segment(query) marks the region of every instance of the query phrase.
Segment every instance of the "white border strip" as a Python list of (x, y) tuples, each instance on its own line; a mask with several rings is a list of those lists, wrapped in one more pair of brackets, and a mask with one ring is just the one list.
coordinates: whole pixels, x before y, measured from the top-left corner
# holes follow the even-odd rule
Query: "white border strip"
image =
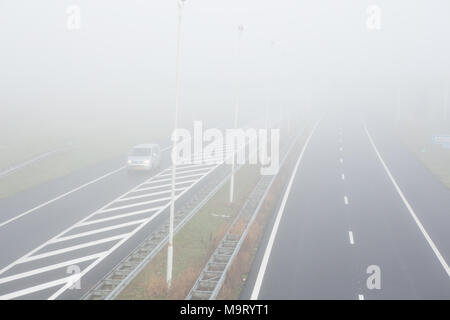
[(321, 120), (319, 120), (314, 126), (303, 147), (289, 181), (287, 188), (285, 192), (274, 224), (269, 239), (263, 258), (253, 290), (251, 295), (250, 300), (257, 300), (259, 295), (263, 280), (272, 249), (278, 229), (290, 192), (292, 186), (298, 170), (300, 164), (306, 149), (317, 127)]
[(0, 284), (6, 283), (12, 281), (24, 278), (33, 276), (37, 274), (43, 273), (54, 270), (69, 266), (74, 265), (98, 258), (102, 256), (107, 251), (75, 259), (69, 260), (59, 263), (39, 268), (28, 271), (10, 276), (0, 279)]
[(450, 269), (447, 263), (441, 254), (431, 238), (420, 221), (409, 203), (398, 185), (380, 154), (369, 132), (365, 121), (363, 121), (365, 131), (374, 150), (377, 156), (398, 193), (409, 212), (428, 243), (449, 277), (450, 277)]
[(126, 166), (123, 166), (102, 176), (84, 184), (67, 192), (56, 197), (39, 205), (20, 214), (12, 218), (1, 223), (0, 224), (0, 228), (8, 224), (29, 214), (37, 210), (54, 202), (71, 194), (84, 188), (101, 180), (118, 172), (123, 170)]

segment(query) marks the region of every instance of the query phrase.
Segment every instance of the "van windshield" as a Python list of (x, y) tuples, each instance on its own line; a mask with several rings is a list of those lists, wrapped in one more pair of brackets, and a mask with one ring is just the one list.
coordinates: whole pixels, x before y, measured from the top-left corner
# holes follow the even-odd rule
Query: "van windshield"
[(132, 156), (150, 156), (151, 154), (151, 149), (149, 148), (133, 148), (130, 154)]

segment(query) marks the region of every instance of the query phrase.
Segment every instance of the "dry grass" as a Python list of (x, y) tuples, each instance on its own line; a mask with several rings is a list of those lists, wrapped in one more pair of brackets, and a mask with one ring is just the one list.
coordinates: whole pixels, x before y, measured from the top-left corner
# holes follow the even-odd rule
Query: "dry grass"
[(428, 169), (434, 175), (448, 187), (450, 188), (450, 149), (446, 149), (439, 145), (434, 144), (432, 141), (432, 135), (443, 132), (448, 132), (448, 130), (437, 128), (433, 126), (420, 124), (416, 122), (407, 122), (399, 129), (399, 133), (403, 142)]
[(276, 209), (283, 190), (288, 179), (296, 158), (300, 144), (299, 143), (289, 157), (285, 165), (274, 182), (266, 198), (263, 203), (259, 212), (248, 232), (247, 236), (243, 243), (239, 252), (236, 256), (228, 272), (225, 280), (217, 299), (226, 300), (234, 300), (239, 299), (242, 289), (245, 284), (246, 280), (260, 243), (263, 234), (268, 221), (271, 215)]
[(185, 299), (206, 263), (218, 245), (250, 193), (256, 184), (259, 178), (258, 168), (251, 166), (247, 166), (238, 171), (236, 178), (236, 202), (232, 205), (228, 205), (228, 198), (229, 184), (225, 184), (219, 191), (176, 235), (174, 239), (174, 249), (173, 278), (171, 290), (167, 290), (165, 282), (166, 275), (165, 271), (167, 255), (167, 246), (156, 255), (153, 259), (121, 293), (117, 299)]

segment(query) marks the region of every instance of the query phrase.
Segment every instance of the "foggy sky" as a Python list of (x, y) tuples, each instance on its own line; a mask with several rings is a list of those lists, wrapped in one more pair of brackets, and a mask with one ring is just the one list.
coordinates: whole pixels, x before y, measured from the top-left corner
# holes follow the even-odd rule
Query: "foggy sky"
[[(388, 107), (395, 97), (395, 90), (399, 88), (411, 99), (442, 95), (450, 69), (450, 2), (446, 0), (383, 1), (325, 0), (314, 1), (286, 0), (275, 1), (261, 0), (187, 0), (184, 15), (182, 50), (182, 89), (181, 116), (195, 113), (191, 117), (229, 115), (238, 91), (243, 109), (260, 110), (269, 100), (272, 107), (299, 108), (312, 101), (330, 107), (348, 104)], [(169, 121), (174, 108), (177, 7), (175, 0), (71, 0), (1, 0), (0, 5), (0, 105), (4, 121), (33, 116), (33, 120), (63, 117), (86, 118), (119, 117), (124, 114), (138, 114), (142, 110), (162, 121)], [(381, 31), (369, 31), (366, 27), (366, 8), (371, 3), (381, 7)], [(69, 31), (66, 27), (66, 7), (73, 4), (81, 7), (81, 30)], [(245, 25), (240, 60), (235, 59), (239, 24)], [(409, 91), (419, 96), (411, 98)]]

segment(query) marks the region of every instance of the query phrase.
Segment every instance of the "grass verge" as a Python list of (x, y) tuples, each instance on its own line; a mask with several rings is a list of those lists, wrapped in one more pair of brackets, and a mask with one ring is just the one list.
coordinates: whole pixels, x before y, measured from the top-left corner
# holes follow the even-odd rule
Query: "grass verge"
[(288, 157), (271, 187), (253, 223), (250, 228), (246, 237), (240, 249), (228, 271), (223, 285), (216, 299), (225, 300), (238, 300), (245, 285), (252, 265), (259, 247), (263, 235), (268, 222), (271, 216), (278, 206), (283, 191), (289, 179), (298, 156), (299, 151), (304, 141), (300, 138)]
[[(98, 134), (94, 139), (88, 135), (71, 140), (70, 147), (65, 150), (50, 155), (17, 170), (0, 178), (0, 198), (8, 197), (16, 193), (69, 174), (85, 167), (126, 154), (130, 147), (143, 141), (161, 141), (165, 134), (161, 129), (160, 132), (149, 132), (140, 134), (135, 132), (119, 135), (118, 133), (104, 132), (104, 134)], [(8, 165), (18, 164), (37, 155), (65, 146), (65, 142), (61, 140), (40, 138), (35, 140), (32, 148), (29, 141), (14, 141), (14, 143), (2, 144), (4, 153), (10, 155), (9, 159), (4, 159), (2, 168), (6, 169)]]
[(117, 299), (129, 299), (133, 300), (152, 299), (184, 299), (200, 274), (205, 265), (243, 205), (259, 179), (259, 166), (246, 165), (237, 172), (235, 179), (235, 202), (231, 206), (228, 201), (229, 193), (229, 183), (225, 184), (217, 193), (174, 237), (173, 285), (169, 292), (166, 288), (166, 272), (167, 246), (158, 253), (152, 260), (121, 293)]
[(409, 121), (401, 126), (399, 129), (399, 133), (402, 141), (425, 166), (434, 175), (440, 180), (450, 189), (450, 149), (446, 149), (432, 142), (432, 137), (437, 134), (445, 133), (449, 134), (450, 133), (448, 128), (441, 128), (429, 125), (423, 125), (416, 122)]

